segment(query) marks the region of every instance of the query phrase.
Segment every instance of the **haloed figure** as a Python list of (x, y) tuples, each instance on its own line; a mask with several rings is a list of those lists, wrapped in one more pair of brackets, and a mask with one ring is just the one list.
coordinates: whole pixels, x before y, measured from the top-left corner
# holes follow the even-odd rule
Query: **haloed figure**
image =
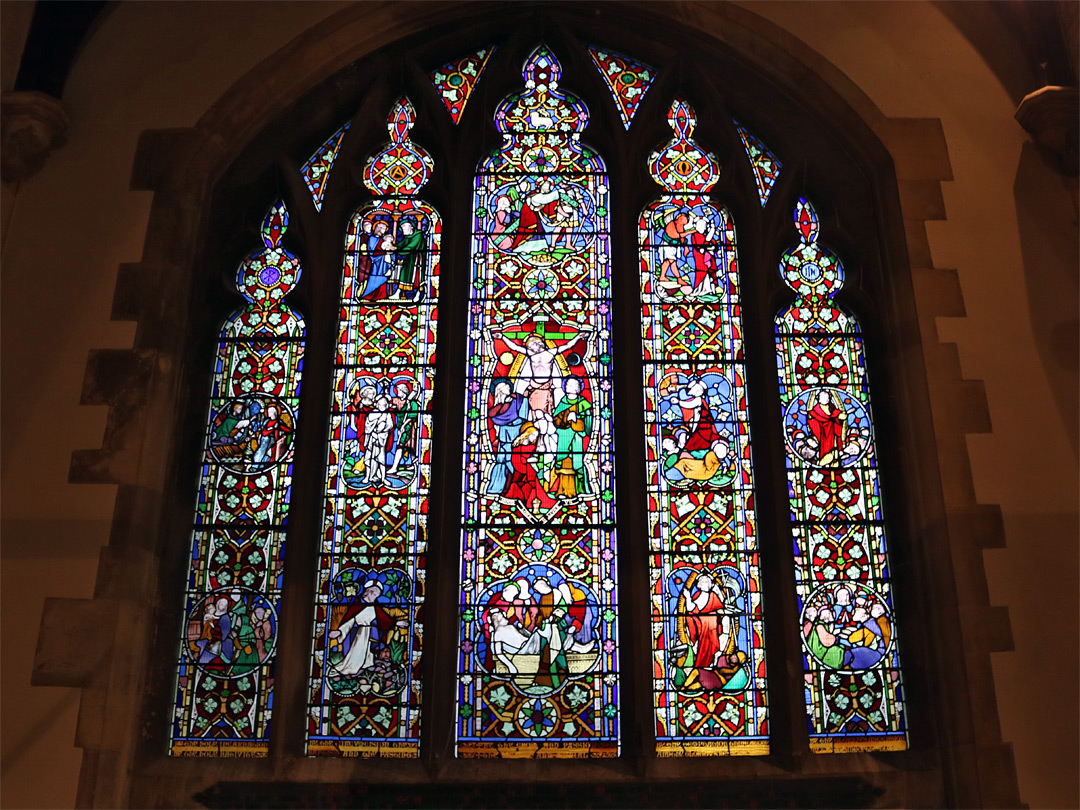
[(365, 474), (364, 483), (386, 485), (386, 462), (388, 445), (393, 426), (393, 418), (389, 411), (389, 399), (384, 395), (378, 397), (375, 402), (375, 410), (369, 413), (365, 420), (364, 455)]
[(420, 405), (414, 393), (413, 387), (407, 382), (399, 382), (394, 388), (394, 396), (391, 402), (395, 412), (394, 417), (396, 423), (396, 440), (397, 444), (392, 466), (387, 472), (393, 474), (398, 471), (404, 461), (406, 467), (413, 465), (417, 459), (419, 420)]
[(552, 420), (556, 431), (557, 443), (554, 466), (548, 488), (556, 497), (570, 498), (591, 492), (585, 465), (584, 445), (592, 426), (592, 404), (581, 394), (582, 384), (578, 378), (571, 378), (565, 382), (565, 394), (555, 410)]

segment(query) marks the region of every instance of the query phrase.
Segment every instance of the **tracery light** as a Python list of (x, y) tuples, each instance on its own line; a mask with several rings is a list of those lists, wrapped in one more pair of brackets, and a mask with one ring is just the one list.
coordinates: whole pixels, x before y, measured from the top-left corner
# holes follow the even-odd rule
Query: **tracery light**
[(301, 174), (311, 194), (316, 210), (321, 210), (329, 179), (335, 163), (345, 133), (350, 126), (349, 121), (323, 143), (301, 168)]
[(609, 90), (625, 129), (629, 129), (641, 103), (656, 77), (656, 70), (627, 56), (596, 47), (588, 47), (589, 53)]
[(444, 65), (429, 73), (432, 83), (442, 100), (455, 125), (459, 123), (465, 107), (495, 49), (494, 45), (476, 51)]
[(738, 122), (734, 122), (750, 163), (757, 189), (761, 206), (765, 206), (779, 176), (782, 164), (757, 136), (750, 133), (748, 129)]

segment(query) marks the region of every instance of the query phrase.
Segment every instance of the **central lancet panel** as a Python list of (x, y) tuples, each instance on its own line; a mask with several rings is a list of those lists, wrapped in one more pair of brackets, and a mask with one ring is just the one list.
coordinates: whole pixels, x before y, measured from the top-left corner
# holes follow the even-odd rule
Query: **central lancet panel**
[(582, 101), (559, 91), (560, 65), (546, 47), (539, 47), (524, 64), (525, 90), (501, 101), (494, 118), (505, 144), (479, 164), (475, 185), (465, 430), (457, 735), (457, 755), (485, 757), (608, 757), (618, 755), (617, 609), (611, 391), (609, 189), (602, 159), (579, 142), (589, 114)]

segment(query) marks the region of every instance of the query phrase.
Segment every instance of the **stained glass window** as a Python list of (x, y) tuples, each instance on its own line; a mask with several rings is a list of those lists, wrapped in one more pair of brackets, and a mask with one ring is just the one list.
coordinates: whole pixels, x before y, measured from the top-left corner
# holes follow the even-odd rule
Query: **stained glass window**
[(465, 433), (457, 739), (458, 756), (545, 757), (604, 757), (617, 756), (619, 699), (617, 665), (615, 528), (611, 385), (609, 190), (603, 160), (579, 141), (590, 115), (581, 101), (559, 89), (561, 66), (549, 50), (540, 46), (524, 65), (525, 90), (501, 101), (494, 116), (505, 145), (480, 163), (474, 185), (474, 215)]
[[(467, 322), (451, 326), (467, 335), (459, 567), (454, 610), (437, 619), (456, 625), (455, 752), (462, 758), (611, 758), (619, 755), (621, 740), (613, 413), (610, 190), (604, 159), (581, 142), (591, 116), (583, 101), (560, 88), (561, 65), (543, 45), (523, 63), (524, 88), (499, 102), (493, 116), (504, 143), (480, 161), (475, 172)], [(716, 156), (695, 142), (696, 112), (678, 97), (667, 112), (673, 138), (649, 157), (648, 172), (660, 188), (638, 218), (646, 485), (647, 521), (638, 528), (649, 571), (649, 682), (657, 757), (766, 755), (770, 744), (756, 484), (751, 452), (744, 318), (735, 224), (729, 210), (711, 196), (722, 172)], [(422, 645), (426, 592), (434, 385), (442, 220), (420, 194), (435, 168), (430, 154), (410, 138), (417, 111), (402, 97), (387, 117), (390, 141), (368, 158), (362, 179), (372, 196), (348, 219), (344, 241), (313, 625), (307, 673), (306, 753), (313, 756), (418, 757), (420, 752)], [(820, 220), (802, 198), (794, 208), (799, 244), (782, 256), (781, 273), (797, 298), (775, 321), (798, 616), (809, 739), (812, 752), (904, 749), (907, 732), (865, 356), (857, 320), (833, 300), (845, 279), (841, 263), (819, 243)], [(282, 246), (289, 214), (279, 200), (261, 223), (264, 247), (241, 263), (237, 284), (247, 303), (222, 327), (192, 537), (171, 743), (174, 756), (267, 754), (305, 324), (282, 300), (300, 278), (299, 260)], [(588, 48), (627, 130), (656, 75), (654, 68), (607, 50)], [(431, 80), (456, 125), (492, 54), (487, 47), (430, 72)], [(735, 122), (764, 207), (782, 166), (759, 139)], [(300, 169), (318, 210), (348, 125), (342, 126)]]
[(787, 453), (787, 471), (805, 676), (805, 693), (812, 752), (905, 749), (906, 729), (889, 564), (881, 504), (878, 465), (863, 342), (856, 319), (833, 300), (845, 280), (841, 261), (819, 243), (819, 219), (812, 205), (803, 197), (796, 204), (794, 217), (800, 243), (781, 257), (780, 270), (786, 284), (796, 293), (796, 300), (776, 317), (776, 345)]
[(656, 70), (629, 57), (591, 46), (588, 51), (610, 91), (625, 129), (629, 128), (641, 102), (656, 76)]
[(458, 124), (468, 100), (495, 49), (489, 46), (447, 64), (431, 72), (430, 77), (454, 123)]
[(778, 178), (782, 165), (760, 139), (755, 136), (739, 123), (735, 121), (735, 125), (749, 160), (757, 187), (761, 206), (765, 205)]
[(191, 544), (170, 751), (172, 755), (266, 756), (274, 690), (273, 673), (292, 472), (293, 442), (297, 416), (305, 332), (304, 320), (281, 300), (296, 285), (301, 273), (300, 262), (281, 243), (289, 222), (284, 203), (272, 205), (261, 227), (263, 248), (240, 263), (236, 285), (247, 302), (223, 325), (216, 357)]
[(428, 500), (430, 482), (431, 402), (434, 372), (441, 219), (435, 210), (416, 196), (434, 168), (429, 154), (408, 138), (416, 113), (407, 98), (394, 106), (388, 122), (391, 143), (367, 161), (363, 182), (377, 198), (353, 215), (346, 234), (329, 440), (325, 521), (318, 570), (307, 753), (315, 755), (417, 756), (419, 747), (422, 633)]
[(715, 155), (702, 151), (691, 138), (696, 121), (692, 107), (677, 98), (667, 116), (675, 137), (649, 160), (650, 174), (667, 192), (643, 211), (639, 224), (650, 550), (652, 636), (657, 752), (661, 756), (769, 753), (764, 645), (754, 489), (747, 410), (743, 340), (735, 230), (729, 213), (707, 196), (721, 174)]
[(349, 127), (348, 122), (323, 143), (301, 168), (301, 174), (312, 196), (316, 210), (321, 210), (322, 205), (329, 177), (335, 163), (340, 146), (345, 133)]

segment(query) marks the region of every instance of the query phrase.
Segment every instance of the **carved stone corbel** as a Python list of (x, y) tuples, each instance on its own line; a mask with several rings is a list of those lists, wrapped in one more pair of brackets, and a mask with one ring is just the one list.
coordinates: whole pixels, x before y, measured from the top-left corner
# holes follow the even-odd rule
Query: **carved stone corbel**
[(51, 152), (65, 143), (70, 120), (58, 99), (44, 93), (33, 91), (16, 91), (0, 94), (0, 175), (5, 183), (15, 183), (28, 179), (41, 169)]
[(1015, 114), (1015, 118), (1042, 148), (1054, 154), (1063, 173), (1075, 177), (1078, 173), (1078, 130), (1080, 124), (1080, 91), (1077, 87), (1046, 86), (1025, 96)]

